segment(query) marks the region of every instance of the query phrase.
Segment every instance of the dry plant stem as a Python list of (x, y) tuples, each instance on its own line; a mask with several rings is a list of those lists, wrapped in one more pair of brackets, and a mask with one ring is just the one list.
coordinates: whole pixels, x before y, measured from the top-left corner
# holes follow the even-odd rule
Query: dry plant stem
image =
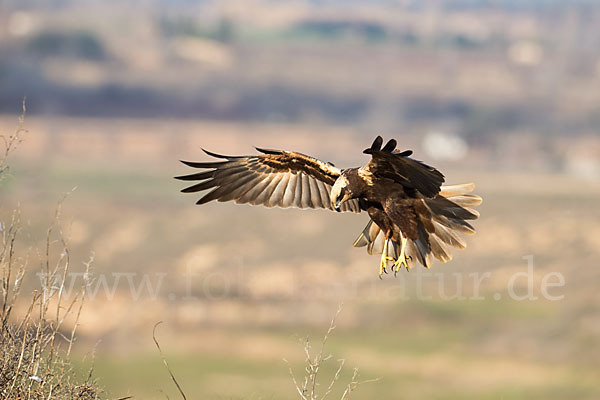
[[(19, 210), (14, 212), (8, 226), (0, 224), (0, 399), (97, 400), (101, 391), (91, 377), (92, 368), (85, 382), (79, 383), (69, 360), (89, 283), (89, 274), (93, 257), (85, 264), (86, 270), (82, 286), (73, 294), (67, 295), (65, 284), (71, 265), (70, 253), (60, 227), (60, 215), (64, 198), (59, 201), (53, 223), (46, 233), (45, 249), (38, 256), (41, 261), (38, 287), (29, 298), (22, 294), (22, 287), (28, 264), (30, 250), (20, 254), (19, 238), (21, 217)], [(6, 163), (10, 153), (21, 143), (25, 112), (25, 102), (16, 132), (9, 136), (0, 135), (0, 145), (4, 143), (4, 148), (0, 148), (0, 180), (8, 168)], [(61, 333), (67, 320), (73, 324), (69, 334)], [(18, 302), (26, 306), (21, 315), (16, 315), (21, 308), (14, 307)], [(67, 346), (66, 352), (62, 347), (60, 339), (64, 339)]]
[[(29, 399), (81, 399), (90, 400), (97, 399), (99, 391), (89, 377), (83, 385), (76, 385), (69, 359), (83, 307), (93, 257), (85, 264), (86, 268), (83, 284), (72, 298), (66, 299), (65, 281), (70, 267), (70, 258), (67, 244), (60, 231), (53, 226), (46, 234), (46, 247), (41, 270), (42, 271), (41, 290), (34, 292), (23, 316), (19, 317), (17, 323), (11, 322), (11, 311), (19, 296), (24, 272), (24, 264), (18, 265), (14, 255), (18, 229), (18, 218), (14, 217), (11, 227), (2, 232), (2, 241), (0, 251), (0, 262), (2, 270), (1, 316), (2, 332), (0, 339), (2, 343), (0, 379), (8, 379), (0, 388), (0, 397), (10, 399), (16, 398)], [(60, 331), (67, 319), (74, 321), (70, 333), (65, 337)], [(64, 337), (68, 347), (66, 351), (60, 349), (57, 337)], [(55, 243), (59, 244), (59, 255), (54, 254)], [(14, 352), (8, 353), (12, 348)]]
[(336, 382), (338, 381), (343, 368), (345, 364), (345, 360), (344, 359), (340, 359), (339, 361), (338, 359), (339, 365), (334, 376), (327, 389), (323, 396), (322, 395), (321, 400), (325, 399), (332, 391), (334, 387)]
[[(331, 334), (335, 329), (336, 327), (335, 323), (342, 309), (341, 303), (332, 319), (329, 327), (321, 343), (321, 350), (315, 355), (313, 360), (311, 362), (310, 348), (310, 344), (308, 340), (306, 341), (305, 352), (307, 359), (307, 372), (308, 374), (303, 389), (306, 393), (306, 383), (310, 384), (310, 399), (316, 399), (317, 397), (316, 392), (317, 378), (320, 367), (323, 361), (330, 359), (331, 355), (323, 356), (325, 345)], [(336, 382), (332, 382), (330, 386), (334, 384)]]
[(299, 385), (296, 379), (294, 374), (290, 363), (284, 357), (283, 361), (288, 365), (288, 370), (294, 385), (299, 395), (302, 400), (307, 400), (306, 396), (305, 395)]
[[(86, 269), (83, 277), (84, 281), (82, 286), (80, 290), (79, 296), (80, 300), (79, 305), (73, 326), (70, 336), (68, 340), (68, 346), (66, 354), (68, 358), (71, 352), (73, 343), (75, 339), (76, 330), (79, 325), (78, 321), (80, 320), (81, 313), (83, 308), (85, 297), (87, 290), (92, 283), (90, 277), (90, 270), (96, 256), (92, 253), (89, 259), (85, 264)], [(90, 372), (90, 378), (91, 376), (91, 370)]]
[[(61, 236), (58, 240), (61, 244), (61, 254), (54, 266), (51, 262), (52, 256), (51, 247), (52, 229), (47, 236), (46, 258), (43, 269), (45, 277), (42, 281), (42, 293), (35, 292), (25, 315), (18, 326), (17, 332), (22, 332), (19, 358), (16, 370), (20, 371), (25, 367), (24, 373), (27, 378), (26, 393), (28, 398), (37, 398), (36, 393), (47, 385), (45, 398), (53, 398), (61, 386), (73, 386), (70, 375), (67, 370), (69, 364), (68, 357), (71, 351), (80, 317), (88, 282), (89, 272), (93, 257), (86, 263), (86, 271), (83, 284), (79, 291), (65, 306), (64, 291), (65, 278), (70, 266), (66, 242)], [(74, 318), (74, 324), (69, 336), (65, 338), (68, 345), (67, 351), (62, 353), (63, 357), (56, 358), (58, 351), (56, 339), (66, 319), (70, 316)], [(17, 387), (18, 380), (14, 379), (7, 393), (10, 399)], [(49, 319), (50, 312), (50, 302), (54, 300), (53, 318)], [(89, 387), (80, 386), (82, 393), (89, 393)], [(34, 311), (37, 307), (39, 314), (32, 318)], [(38, 381), (30, 377), (35, 377)]]
[(156, 337), (156, 330), (158, 326), (162, 323), (162, 321), (158, 321), (155, 325), (153, 329), (153, 339), (155, 343), (160, 354), (162, 360), (170, 376), (177, 388), (180, 394), (184, 400), (187, 400), (186, 396), (171, 370), (165, 357), (164, 356), (158, 341)]
[[(19, 231), (19, 227), (20, 214), (18, 210), (13, 213), (10, 225), (7, 230), (2, 230), (2, 248), (0, 254), (0, 265), (2, 265), (2, 311), (1, 309), (2, 332), (6, 330), (7, 324), (15, 298), (19, 295), (23, 276), (25, 272), (25, 263), (22, 264), (17, 272), (17, 277), (13, 280), (11, 275), (14, 268), (14, 261), (15, 244)], [(12, 297), (11, 294), (11, 283), (12, 285)]]
[(372, 383), (380, 381), (381, 378), (376, 378), (362, 381), (358, 381), (358, 368), (354, 368), (353, 375), (351, 381), (347, 386), (341, 398), (341, 400), (346, 400), (350, 398), (350, 394), (357, 388), (361, 385), (368, 383)]
[[(284, 359), (288, 365), (288, 369), (294, 385), (299, 395), (301, 400), (322, 400), (328, 397), (333, 391), (340, 378), (340, 377), (346, 361), (342, 359), (338, 360), (339, 364), (333, 377), (322, 396), (317, 391), (319, 383), (319, 372), (323, 363), (331, 359), (332, 355), (324, 355), (326, 343), (336, 327), (336, 321), (340, 314), (342, 309), (342, 305), (340, 305), (336, 313), (332, 319), (330, 325), (321, 342), (321, 349), (314, 355), (311, 354), (311, 348), (309, 340), (307, 339), (304, 346), (305, 358), (305, 375), (301, 385), (298, 382), (293, 372), (291, 365)], [(363, 381), (358, 381), (358, 369), (355, 367), (351, 380), (346, 386), (341, 398), (341, 400), (346, 400), (350, 398), (350, 394), (359, 386), (365, 383), (378, 381), (380, 379), (375, 379)]]
[(16, 149), (16, 148), (22, 141), (20, 134), (27, 132), (24, 128), (25, 117), (26, 111), (26, 99), (23, 99), (22, 104), (22, 112), (19, 118), (17, 126), (14, 133), (8, 136), (4, 135), (0, 135), (0, 139), (3, 141), (4, 148), (0, 157), (0, 178), (7, 169), (8, 168), (6, 164), (9, 154)]

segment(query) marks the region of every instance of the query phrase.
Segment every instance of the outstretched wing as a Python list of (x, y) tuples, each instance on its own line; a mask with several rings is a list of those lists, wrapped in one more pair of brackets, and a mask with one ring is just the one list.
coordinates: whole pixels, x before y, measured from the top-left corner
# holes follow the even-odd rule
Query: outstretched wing
[[(191, 167), (207, 170), (202, 172), (176, 177), (181, 181), (201, 181), (181, 191), (186, 193), (210, 190), (196, 204), (202, 204), (215, 200), (222, 202), (227, 201), (272, 207), (323, 208), (333, 210), (330, 199), (331, 188), (341, 173), (340, 169), (311, 157), (296, 152), (256, 149), (264, 154), (249, 156), (224, 156), (204, 150), (204, 153), (224, 161), (200, 162), (181, 161)], [(341, 210), (346, 211), (360, 212), (358, 200), (350, 200), (342, 205)]]
[(409, 157), (412, 153), (411, 150), (400, 152), (395, 149), (397, 144), (396, 140), (392, 139), (382, 148), (383, 140), (379, 135), (373, 143), (371, 148), (364, 150), (364, 154), (370, 154), (372, 158), (367, 165), (361, 168), (364, 172), (370, 173), (377, 177), (391, 179), (407, 188), (416, 190), (426, 197), (431, 198), (436, 196), (440, 191), (441, 186), (444, 182), (444, 175), (434, 168), (422, 162)]

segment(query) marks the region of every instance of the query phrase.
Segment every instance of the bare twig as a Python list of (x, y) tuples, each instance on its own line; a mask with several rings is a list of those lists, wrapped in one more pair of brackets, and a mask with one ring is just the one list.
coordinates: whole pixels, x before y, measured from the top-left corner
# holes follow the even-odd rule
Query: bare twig
[[(307, 338), (304, 345), (305, 363), (305, 375), (301, 385), (298, 381), (289, 362), (284, 359), (288, 367), (289, 373), (295, 388), (299, 395), (301, 400), (323, 400), (329, 396), (333, 391), (340, 378), (343, 369), (345, 365), (345, 359), (338, 360), (339, 364), (333, 377), (323, 394), (319, 395), (318, 391), (319, 381), (319, 373), (323, 363), (331, 359), (332, 355), (325, 355), (325, 347), (331, 335), (336, 327), (336, 322), (342, 310), (342, 304), (340, 304), (322, 340), (320, 349), (313, 356), (310, 342)], [(377, 381), (378, 379), (363, 381), (358, 381), (358, 369), (354, 369), (354, 372), (350, 382), (346, 386), (341, 398), (341, 400), (347, 400), (352, 392), (360, 385), (369, 382)]]
[(7, 136), (5, 135), (0, 135), (0, 139), (4, 146), (4, 148), (0, 156), (0, 178), (7, 171), (8, 167), (6, 163), (10, 153), (15, 150), (22, 141), (21, 134), (28, 132), (24, 128), (25, 117), (26, 111), (26, 99), (24, 98), (22, 102), (22, 112), (18, 120), (17, 127), (13, 134)]
[(162, 360), (170, 376), (177, 388), (179, 392), (184, 400), (187, 400), (186, 396), (171, 370), (165, 357), (164, 356), (158, 341), (156, 337), (156, 330), (158, 326), (162, 323), (162, 321), (158, 321), (155, 325), (153, 329), (153, 339), (160, 354)]

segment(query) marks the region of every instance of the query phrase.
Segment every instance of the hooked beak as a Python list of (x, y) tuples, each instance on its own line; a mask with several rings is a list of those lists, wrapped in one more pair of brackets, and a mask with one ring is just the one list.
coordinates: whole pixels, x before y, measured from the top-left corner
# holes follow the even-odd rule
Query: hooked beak
[(341, 201), (337, 200), (336, 200), (333, 205), (335, 210), (335, 211), (340, 212), (341, 210)]
[(345, 202), (351, 198), (351, 196), (347, 194), (343, 195), (345, 196), (341, 196), (335, 199), (332, 203), (333, 203), (333, 208), (336, 210), (334, 211), (340, 212), (341, 210), (341, 205)]

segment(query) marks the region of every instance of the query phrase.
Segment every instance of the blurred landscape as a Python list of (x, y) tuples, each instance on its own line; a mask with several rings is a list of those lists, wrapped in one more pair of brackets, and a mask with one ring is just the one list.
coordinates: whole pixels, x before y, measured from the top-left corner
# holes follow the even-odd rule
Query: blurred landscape
[[(0, 3), (0, 134), (10, 134), (16, 125), (24, 96), (27, 106), (24, 141), (9, 159), (9, 176), (0, 182), (0, 221), (6, 222), (17, 207), (24, 216), (19, 248), (32, 254), (29, 263), (36, 266), (59, 199), (68, 191), (61, 218), (75, 270), (80, 271), (93, 252), (95, 282), (82, 315), (76, 347), (84, 376), (95, 353), (95, 373), (111, 398), (130, 395), (146, 399), (178, 396), (152, 342), (152, 327), (160, 320), (159, 339), (173, 370), (189, 398), (298, 399), (284, 357), (300, 375), (304, 358), (302, 340), (308, 335), (318, 345), (340, 303), (345, 303), (327, 349), (334, 357), (324, 368), (325, 378), (334, 376), (337, 359), (347, 359), (344, 380), (358, 367), (361, 379), (382, 378), (358, 388), (353, 399), (596, 399), (600, 397), (600, 296), (597, 290), (600, 231), (600, 3), (589, 1), (514, 0), (396, 1), (73, 1), (8, 0)], [(177, 161), (204, 159), (200, 147), (224, 154), (250, 154), (255, 146), (296, 150), (345, 167), (362, 165), (369, 159), (361, 153), (377, 135), (397, 138), (400, 148), (414, 149), (416, 157), (443, 170), (447, 183), (475, 182), (484, 201), (475, 236), (467, 238), (469, 249), (455, 252), (454, 261), (378, 279), (378, 259), (350, 246), (368, 221), (366, 215), (343, 215), (322, 211), (268, 209), (224, 203), (193, 206), (198, 197), (177, 193), (184, 185), (171, 178), (189, 171)], [(506, 291), (513, 276), (528, 269), (528, 256), (533, 256), (532, 282), (520, 276), (515, 291), (524, 296), (530, 283), (538, 300), (514, 300)], [(555, 301), (542, 294), (544, 278), (557, 271), (566, 283), (549, 289)], [(32, 273), (27, 278), (31, 289), (38, 278)], [(478, 290), (472, 282), (487, 273)]]

